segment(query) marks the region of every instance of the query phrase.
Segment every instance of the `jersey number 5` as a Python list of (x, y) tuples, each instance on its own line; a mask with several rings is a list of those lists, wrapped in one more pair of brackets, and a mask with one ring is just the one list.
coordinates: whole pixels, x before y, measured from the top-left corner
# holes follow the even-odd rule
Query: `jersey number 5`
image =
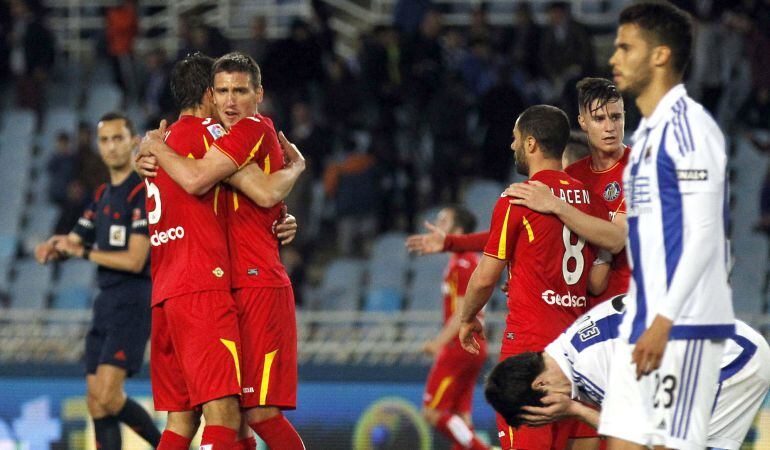
[(148, 211), (148, 222), (152, 225), (157, 224), (160, 220), (162, 207), (159, 188), (155, 184), (151, 182), (147, 179), (145, 179), (147, 198), (153, 198), (155, 202), (155, 207), (152, 211)]
[[(579, 281), (583, 273), (585, 263), (582, 251), (585, 245), (585, 239), (578, 237), (576, 244), (572, 244), (572, 234), (568, 227), (565, 225), (562, 233), (565, 250), (562, 261), (562, 270), (564, 279), (567, 285), (574, 285)], [(569, 266), (570, 259), (575, 261), (574, 269), (570, 271)]]

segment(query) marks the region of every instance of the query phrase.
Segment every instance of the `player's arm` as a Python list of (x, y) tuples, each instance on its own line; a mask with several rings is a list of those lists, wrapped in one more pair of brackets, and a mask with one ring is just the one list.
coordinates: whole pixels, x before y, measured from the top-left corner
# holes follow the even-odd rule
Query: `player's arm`
[[(437, 354), (439, 350), (449, 343), (456, 335), (457, 337), (460, 330), (460, 315), (458, 309), (450, 318), (435, 338), (424, 345), (424, 351), (431, 354)], [(463, 297), (457, 297), (456, 301), (458, 305), (462, 305)]]
[(607, 250), (614, 254), (618, 253), (624, 248), (627, 235), (627, 226), (624, 214), (616, 214), (616, 218), (611, 222), (585, 213), (557, 197), (552, 193), (549, 187), (538, 181), (531, 181), (527, 183), (516, 183), (508, 187), (504, 193), (511, 198), (511, 204), (521, 205), (538, 212), (546, 214), (554, 214), (571, 230), (587, 241), (596, 246)]
[(281, 131), (278, 136), (283, 152), (287, 159), (287, 164), (283, 169), (267, 174), (256, 164), (247, 164), (226, 181), (243, 193), (258, 205), (267, 208), (274, 206), (287, 197), (300, 175), (305, 170), (305, 159), (294, 144), (288, 141)]
[(164, 169), (173, 180), (188, 193), (194, 195), (200, 195), (204, 194), (219, 182), (236, 172), (238, 167), (233, 159), (221, 151), (209, 151), (200, 159), (187, 158), (178, 154), (165, 144), (163, 137), (165, 133), (165, 119), (159, 129), (147, 133), (140, 146), (140, 151), (137, 159), (148, 156), (154, 156), (159, 166)]
[(473, 335), (485, 340), (482, 324), (476, 316), (488, 301), (494, 290), (507, 261), (495, 258), (485, 254), (481, 259), (476, 269), (470, 279), (464, 300), (460, 309), (460, 326), (459, 337), (464, 350), (477, 355), (481, 348)]
[(589, 274), (587, 289), (592, 295), (597, 296), (601, 295), (606, 289), (608, 285), (610, 276), (612, 256), (609, 252), (600, 250), (594, 261)]
[(89, 250), (81, 244), (76, 244), (68, 240), (60, 242), (56, 247), (58, 251), (70, 257), (75, 257), (87, 259), (101, 266), (116, 270), (133, 273), (140, 273), (144, 267), (149, 255), (150, 241), (148, 236), (135, 233), (130, 235), (127, 250), (119, 251)]
[(406, 244), (408, 251), (421, 255), (445, 252), (482, 252), (489, 238), (489, 231), (465, 234), (447, 234), (429, 221), (425, 221), (424, 225), (428, 232), (421, 234), (412, 235), (407, 238)]
[(560, 394), (549, 394), (541, 399), (543, 407), (527, 406), (522, 407), (522, 410), (527, 412), (520, 416), (528, 425), (537, 426), (548, 424), (569, 417), (575, 417), (593, 427), (598, 429), (600, 412), (576, 400), (572, 399), (567, 395), (558, 393)]

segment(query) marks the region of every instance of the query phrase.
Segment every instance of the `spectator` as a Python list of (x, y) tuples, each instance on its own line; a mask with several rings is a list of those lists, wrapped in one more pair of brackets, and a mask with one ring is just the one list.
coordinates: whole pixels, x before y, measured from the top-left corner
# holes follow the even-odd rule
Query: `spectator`
[(323, 110), (326, 118), (334, 129), (334, 136), (340, 136), (346, 130), (350, 128), (360, 128), (363, 124), (360, 117), (361, 97), (358, 83), (348, 66), (347, 62), (341, 57), (335, 56), (327, 66), (327, 75), (323, 91), (325, 95)]
[(417, 33), (424, 18), (432, 6), (431, 0), (398, 0), (394, 8), (394, 16), (393, 21), (395, 28), (406, 36), (410, 36)]
[(162, 118), (166, 118), (175, 108), (174, 102), (172, 97), (168, 80), (168, 75), (170, 72), (170, 65), (167, 59), (165, 51), (161, 47), (151, 51), (146, 58), (147, 64), (145, 78), (142, 84), (143, 90), (143, 107), (147, 118), (145, 128), (150, 129), (155, 129)]
[(594, 52), (590, 37), (585, 27), (573, 19), (570, 12), (570, 4), (566, 2), (553, 2), (548, 5), (548, 25), (544, 31), (540, 48), (540, 66), (548, 78), (554, 85), (554, 93), (558, 96), (566, 84), (572, 79), (594, 71)]
[(770, 167), (768, 167), (761, 190), (760, 199), (760, 217), (758, 222), (755, 226), (755, 230), (770, 236)]
[(136, 95), (137, 88), (134, 69), (133, 56), (133, 51), (135, 39), (138, 33), (138, 20), (135, 0), (123, 0), (122, 4), (108, 9), (106, 16), (106, 30), (107, 50), (113, 69), (115, 82), (122, 90), (124, 94), (124, 101), (129, 97)]
[(240, 51), (250, 56), (259, 64), (263, 63), (267, 53), (269, 44), (267, 33), (267, 22), (265, 16), (254, 16), (251, 22), (249, 38), (241, 41), (237, 46)]
[(504, 40), (509, 45), (505, 48), (505, 52), (510, 56), (513, 67), (522, 68), (525, 74), (531, 78), (540, 77), (542, 74), (542, 68), (540, 64), (540, 56), (539, 51), (543, 32), (541, 28), (534, 20), (531, 3), (523, 2), (517, 5), (515, 13), (514, 27), (509, 29)]
[(503, 66), (499, 70), (496, 84), (480, 99), (479, 110), (479, 119), (484, 135), (481, 152), (481, 175), (486, 178), (490, 178), (500, 181), (508, 181), (513, 167), (513, 152), (506, 150), (510, 147), (514, 120), (518, 114), (528, 106), (522, 98), (521, 94), (511, 82), (511, 67)]
[(462, 72), (465, 79), (466, 86), (473, 95), (477, 97), (481, 97), (494, 85), (496, 77), (496, 66), (493, 53), (488, 41), (484, 39), (478, 39), (471, 42), (471, 51), (466, 57), (462, 65)]
[(40, 7), (33, 8), (31, 2), (24, 0), (11, 0), (12, 28), (10, 34), (10, 67), (18, 82), (16, 87), (17, 101), (20, 106), (30, 108), (37, 111), (39, 117), (42, 113), (43, 91), (40, 87), (48, 80), (50, 68), (53, 67), (55, 52), (53, 35), (44, 24), (40, 12)]
[(70, 136), (66, 132), (60, 131), (56, 137), (55, 152), (48, 161), (46, 168), (50, 178), (50, 183), (48, 187), (48, 196), (50, 201), (61, 208), (65, 207), (70, 199), (69, 196), (69, 187), (75, 177), (78, 163), (77, 158), (72, 149)]
[(218, 28), (207, 25), (196, 14), (185, 14), (180, 17), (180, 37), (182, 40), (182, 44), (178, 53), (179, 60), (188, 54), (198, 51), (208, 56), (216, 58), (230, 52), (232, 47), (230, 40), (224, 36)]
[(468, 55), (465, 36), (457, 28), (448, 28), (441, 37), (441, 45), (443, 52), (443, 62), (448, 72), (461, 72), (462, 66)]
[(365, 37), (360, 56), (361, 77), (364, 88), (364, 93), (369, 96), (364, 99), (367, 104), (373, 111), (374, 118), (370, 123), (380, 127), (395, 128), (394, 108), (400, 103), (402, 95), (403, 65), (403, 57), (399, 37), (394, 27), (380, 26), (374, 29), (373, 35)]
[(436, 10), (430, 10), (424, 17), (418, 34), (406, 42), (403, 50), (405, 54), (405, 62), (411, 81), (408, 85), (410, 89), (409, 98), (413, 101), (412, 105), (416, 111), (422, 111), (434, 94), (442, 79), (443, 71), (442, 49), (439, 40), (442, 31), (441, 16)]

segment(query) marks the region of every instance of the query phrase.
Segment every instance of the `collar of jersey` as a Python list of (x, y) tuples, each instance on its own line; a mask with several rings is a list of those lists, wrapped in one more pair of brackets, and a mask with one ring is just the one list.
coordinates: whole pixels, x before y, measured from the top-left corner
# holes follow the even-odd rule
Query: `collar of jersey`
[(682, 97), (688, 95), (684, 84), (680, 83), (671, 88), (660, 100), (652, 114), (647, 118), (642, 118), (636, 132), (634, 134), (633, 138), (635, 143), (638, 140), (639, 134), (643, 133), (650, 129), (655, 128), (663, 120), (667, 118), (673, 113), (672, 108), (677, 101)]

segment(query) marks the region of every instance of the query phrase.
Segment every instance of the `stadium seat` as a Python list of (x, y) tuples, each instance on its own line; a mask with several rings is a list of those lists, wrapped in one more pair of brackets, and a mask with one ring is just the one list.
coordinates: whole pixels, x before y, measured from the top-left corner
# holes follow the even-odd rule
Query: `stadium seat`
[(59, 216), (59, 210), (55, 205), (46, 203), (39, 203), (34, 205), (29, 209), (27, 217), (27, 224), (23, 231), (23, 244), (26, 252), (30, 253), (34, 251), (34, 247), (39, 243), (44, 241), (52, 235)]
[(34, 114), (31, 110), (21, 109), (13, 109), (3, 113), (2, 124), (2, 128), (0, 132), (4, 135), (9, 136), (22, 137), (28, 139), (32, 137), (36, 126), (36, 118)]
[[(78, 119), (77, 115), (72, 108), (61, 107), (57, 108), (52, 108), (47, 111), (45, 115), (43, 130), (43, 135), (52, 137), (53, 138), (61, 131), (69, 133), (73, 139), (73, 143), (75, 138), (74, 133), (76, 132)], [(53, 144), (53, 139), (51, 141)]]
[(418, 228), (417, 233), (423, 233), (427, 231), (424, 226), (425, 220), (435, 224), (437, 215), (441, 211), (442, 207), (440, 206), (434, 206), (420, 212), (418, 216), (418, 221), (415, 223)]
[(372, 254), (368, 264), (368, 270), (369, 276), (366, 290), (368, 295), (379, 290), (388, 289), (403, 297), (406, 280), (409, 257), (405, 245), (406, 234), (400, 233), (387, 233), (378, 237), (373, 243)]
[(314, 293), (312, 304), (315, 309), (335, 311), (350, 310), (358, 310), (364, 267), (364, 261), (353, 259), (344, 258), (336, 260), (329, 264), (320, 286)]
[(11, 298), (11, 307), (22, 309), (40, 309), (45, 308), (47, 299), (50, 289), (51, 273), (52, 271), (50, 266), (43, 266), (32, 260), (26, 260), (17, 264), (16, 269), (16, 278), (12, 283), (9, 290)]
[(78, 259), (73, 259), (59, 263), (59, 276), (54, 289), (57, 291), (74, 286), (84, 286), (92, 290), (96, 285), (96, 276), (97, 266), (89, 261)]
[(98, 84), (87, 89), (88, 98), (86, 104), (84, 112), (85, 119), (90, 123), (95, 123), (106, 113), (119, 110), (122, 102), (122, 94), (119, 88), (109, 83)]
[(412, 281), (408, 291), (408, 295), (407, 310), (433, 310), (440, 311), (443, 307), (442, 300), (443, 296), (441, 287), (443, 282), (443, 274), (449, 258), (448, 254), (440, 254), (419, 257), (414, 260), (412, 265), (413, 273)]
[(402, 296), (400, 292), (389, 288), (382, 288), (369, 291), (365, 296), (363, 310), (369, 312), (396, 312), (401, 310), (402, 304)]
[(60, 289), (54, 296), (52, 304), (52, 309), (87, 309), (90, 307), (91, 299), (93, 296), (93, 292), (92, 288), (86, 285), (73, 285)]
[(486, 180), (475, 180), (469, 184), (462, 194), (463, 204), (475, 215), (479, 225), (477, 229), (482, 230), (487, 229), (491, 219), (492, 212), (496, 203), (505, 187), (496, 181)]

